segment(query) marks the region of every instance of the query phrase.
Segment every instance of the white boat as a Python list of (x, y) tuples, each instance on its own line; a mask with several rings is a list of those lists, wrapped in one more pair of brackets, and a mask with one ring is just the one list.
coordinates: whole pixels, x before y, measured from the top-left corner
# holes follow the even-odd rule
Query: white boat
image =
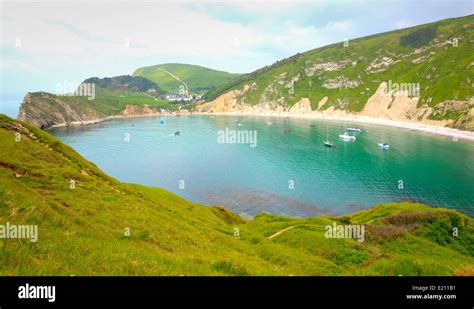
[(329, 141), (328, 136), (328, 127), (327, 129), (327, 136), (326, 141), (323, 142), (326, 147), (336, 148), (334, 147), (336, 147), (333, 143)]
[(351, 127), (347, 128), (347, 131), (360, 132), (361, 132), (363, 131), (359, 128), (354, 128)]
[(391, 146), (388, 143), (384, 142), (383, 136), (383, 132), (382, 131), (381, 138), (381, 142), (379, 143), (378, 144), (379, 147), (383, 149), (387, 149)]
[(345, 133), (339, 135), (339, 137), (345, 141), (355, 141), (357, 137), (349, 135), (347, 132), (343, 132)]
[(267, 122), (267, 125), (272, 125), (272, 122)]
[(329, 141), (328, 140), (323, 142), (325, 146), (330, 147), (335, 147), (335, 145)]
[(357, 137), (349, 135), (347, 132), (347, 127), (345, 123), (345, 131), (344, 133), (339, 135), (339, 137), (345, 141), (355, 141)]

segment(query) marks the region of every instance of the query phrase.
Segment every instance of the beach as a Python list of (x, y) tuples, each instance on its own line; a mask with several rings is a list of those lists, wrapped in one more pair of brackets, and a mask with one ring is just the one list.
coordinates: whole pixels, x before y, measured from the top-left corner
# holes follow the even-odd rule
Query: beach
[(367, 116), (357, 115), (345, 116), (331, 116), (316, 114), (286, 113), (257, 113), (235, 112), (216, 112), (212, 113), (204, 112), (194, 113), (192, 114), (218, 115), (252, 116), (265, 117), (271, 117), (296, 118), (316, 120), (322, 120), (345, 121), (349, 123), (351, 122), (386, 126), (418, 131), (430, 134), (438, 135), (451, 138), (454, 141), (463, 141), (471, 143), (474, 143), (474, 132), (439, 126), (420, 123), (397, 121), (387, 119), (375, 118)]
[[(233, 116), (245, 116), (266, 117), (295, 118), (315, 120), (326, 120), (339, 121), (386, 126), (418, 131), (450, 138), (454, 141), (460, 141), (474, 143), (474, 132), (439, 126), (422, 123), (396, 121), (387, 119), (375, 118), (361, 115), (341, 116), (332, 116), (317, 114), (289, 113), (282, 112), (280, 113), (265, 112), (260, 113), (242, 112), (184, 112), (179, 115), (203, 115), (216, 116), (220, 115)], [(168, 112), (166, 113), (140, 114), (116, 115), (85, 121), (76, 121), (68, 123), (62, 123), (51, 126), (50, 128), (54, 128), (70, 126), (79, 126), (90, 125), (102, 122), (120, 119), (151, 117), (165, 117), (176, 116), (176, 112)]]

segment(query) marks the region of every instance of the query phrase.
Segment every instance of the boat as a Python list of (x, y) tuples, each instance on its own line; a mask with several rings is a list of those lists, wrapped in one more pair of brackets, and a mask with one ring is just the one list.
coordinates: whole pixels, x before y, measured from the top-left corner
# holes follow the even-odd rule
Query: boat
[(362, 130), (361, 129), (356, 127), (357, 128), (355, 128), (350, 127), (345, 130), (349, 131), (358, 132), (362, 132)]
[(349, 135), (347, 132), (342, 133), (344, 134), (339, 134), (339, 137), (345, 141), (355, 141), (357, 137)]
[(312, 123), (308, 125), (310, 126), (308, 127), (315, 127), (317, 125), (313, 123)]
[(272, 122), (267, 122), (267, 125), (272, 125)]
[(381, 142), (379, 143), (378, 144), (379, 147), (383, 149), (387, 149), (391, 146), (388, 143), (384, 142), (383, 136), (383, 132), (382, 131), (381, 138)]
[(175, 137), (176, 136), (179, 136), (180, 135), (180, 131), (178, 131), (174, 132)]
[(355, 141), (357, 137), (349, 135), (347, 132), (347, 127), (345, 124), (345, 132), (343, 134), (339, 134), (339, 137), (345, 141)]
[(328, 127), (327, 130), (327, 136), (326, 141), (323, 142), (326, 147), (334, 148), (336, 147), (333, 143), (329, 141), (328, 136)]
[(243, 124), (239, 122), (237, 125), (239, 126), (243, 126)]
[(281, 130), (285, 133), (290, 133), (291, 130), (288, 128), (284, 128)]
[(333, 148), (335, 148), (335, 145), (329, 141), (328, 140), (323, 142), (325, 146)]

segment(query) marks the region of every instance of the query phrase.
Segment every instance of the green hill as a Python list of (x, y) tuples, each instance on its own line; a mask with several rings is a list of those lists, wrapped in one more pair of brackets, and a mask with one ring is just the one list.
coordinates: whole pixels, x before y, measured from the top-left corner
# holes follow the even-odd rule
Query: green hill
[(126, 75), (119, 76), (102, 78), (94, 77), (86, 79), (83, 83), (91, 83), (98, 87), (113, 90), (126, 90), (136, 92), (146, 92), (152, 90), (159, 93), (160, 89), (157, 84), (147, 79), (142, 77), (138, 77)]
[[(350, 215), (338, 217), (317, 217), (305, 219), (286, 218), (262, 213), (249, 222), (221, 207), (207, 207), (187, 201), (165, 190), (120, 182), (108, 176), (72, 149), (44, 131), (0, 114), (0, 224), (38, 225), (38, 242), (32, 242), (27, 239), (1, 239), (0, 275), (268, 275), (474, 275), (474, 220), (453, 210), (431, 208), (425, 205), (406, 203), (381, 205)], [(365, 226), (365, 238), (363, 242), (352, 239), (329, 239), (325, 237), (325, 225), (338, 224), (356, 224)], [(234, 237), (234, 228), (240, 228), (240, 237)], [(458, 235), (453, 237), (453, 228), (458, 228)]]
[(158, 84), (160, 88), (167, 92), (175, 93), (179, 93), (180, 86), (187, 85), (188, 91), (201, 93), (206, 91), (216, 85), (232, 79), (239, 75), (221, 71), (215, 70), (195, 65), (173, 63), (163, 64), (139, 68), (132, 75), (144, 77)]
[[(251, 111), (255, 112), (275, 110), (289, 111), (299, 102), (309, 102), (304, 113), (320, 112), (332, 115), (342, 111), (382, 118), (416, 122), (423, 121), (441, 125), (445, 125), (474, 130), (474, 15), (444, 20), (429, 24), (379, 34), (338, 43), (311, 50), (280, 61), (251, 73), (242, 75), (221, 85), (216, 86), (205, 95), (207, 101), (211, 101), (230, 91), (236, 90), (231, 96), (226, 97), (227, 102), (215, 102), (207, 108), (222, 111)], [(387, 101), (382, 97), (374, 97), (372, 104), (368, 104), (369, 100), (384, 83), (402, 85), (418, 84), (420, 92), (402, 95), (394, 90)]]

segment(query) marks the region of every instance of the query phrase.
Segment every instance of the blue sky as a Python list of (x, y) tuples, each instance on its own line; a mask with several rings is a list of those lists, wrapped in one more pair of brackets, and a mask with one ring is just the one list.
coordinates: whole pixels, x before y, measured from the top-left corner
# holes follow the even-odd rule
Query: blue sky
[(80, 2), (72, 0), (64, 2), (1, 2), (1, 35), (0, 39), (1, 67), (1, 112), (8, 112), (5, 102), (17, 105), (26, 92), (43, 90), (54, 92), (57, 84), (65, 82), (78, 83), (91, 76), (111, 76), (132, 73), (137, 67), (169, 62), (189, 63), (232, 72), (249, 72), (288, 56), (324, 45), (344, 40), (448, 18), (474, 14), (473, 0), (389, 1), (340, 1), (336, 0), (292, 1), (233, 1), (209, 2), (186, 1), (153, 3), (149, 2)]

